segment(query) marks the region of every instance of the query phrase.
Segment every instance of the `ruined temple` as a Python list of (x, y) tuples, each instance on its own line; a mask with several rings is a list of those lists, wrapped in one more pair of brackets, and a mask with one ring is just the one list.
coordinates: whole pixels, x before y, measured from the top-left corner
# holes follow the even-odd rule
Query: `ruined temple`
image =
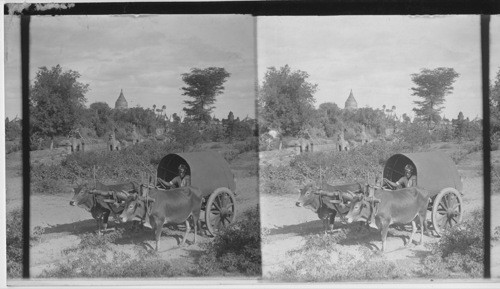
[(123, 90), (122, 89), (118, 98), (115, 103), (115, 109), (121, 109), (119, 110), (128, 109), (128, 104), (123, 94)]
[(358, 107), (357, 101), (355, 99), (353, 95), (352, 88), (349, 95), (345, 103), (345, 109), (352, 110), (356, 110)]

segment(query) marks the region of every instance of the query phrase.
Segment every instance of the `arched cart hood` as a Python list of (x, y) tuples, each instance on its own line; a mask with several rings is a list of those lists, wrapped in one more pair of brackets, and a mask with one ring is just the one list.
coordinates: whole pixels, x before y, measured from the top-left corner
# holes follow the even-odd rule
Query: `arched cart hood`
[(442, 152), (420, 152), (418, 153), (414, 153), (396, 154), (390, 157), (387, 161), (383, 173), (384, 177), (394, 181), (396, 181), (404, 175), (404, 166), (409, 163), (413, 165), (416, 171), (417, 181), (417, 186), (428, 190), (432, 193), (437, 193), (444, 188), (451, 187), (456, 189), (460, 192), (462, 192), (463, 186), (455, 164), (452, 159)]
[(234, 176), (229, 167), (229, 165), (219, 153), (211, 151), (207, 151), (205, 152), (175, 153), (166, 155), (159, 163), (157, 172), (157, 176), (167, 181), (171, 180), (178, 175), (178, 168), (180, 164), (186, 164), (188, 167), (188, 172), (191, 177), (191, 185), (200, 188), (204, 196), (210, 195), (215, 189), (222, 187), (228, 188), (234, 192), (235, 190), (235, 185)]

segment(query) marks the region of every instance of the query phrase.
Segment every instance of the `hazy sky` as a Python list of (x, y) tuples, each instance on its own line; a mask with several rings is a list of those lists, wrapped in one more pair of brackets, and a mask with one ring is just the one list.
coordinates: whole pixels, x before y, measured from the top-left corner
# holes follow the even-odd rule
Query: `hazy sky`
[(381, 108), (384, 104), (389, 107), (396, 106), (396, 113), (400, 115), (406, 113), (413, 117), (412, 108), (417, 97), (411, 95), (414, 84), (409, 75), (420, 72), (422, 68), (452, 67), (460, 74), (454, 85), (453, 93), (447, 96), (443, 113), (448, 119), (455, 118), (461, 110), (467, 118), (482, 117), (481, 64), (480, 43), (480, 16), (448, 16), (426, 17), (392, 16), (332, 16), (330, 17), (262, 17), (258, 19), (258, 66), (259, 84), (262, 84), (267, 68), (273, 66), (278, 68), (287, 64), (294, 70), (306, 71), (310, 76), (308, 81), (317, 84), (316, 105), (326, 102), (334, 102), (342, 109), (351, 89), (359, 107)]
[[(229, 110), (241, 118), (248, 116), (255, 118), (255, 31), (254, 20), (251, 16), (235, 15), (190, 15), (184, 16), (159, 15), (155, 16), (43, 16), (31, 17), (31, 30), (30, 75), (33, 80), (39, 67), (45, 66), (50, 67), (60, 64), (64, 70), (77, 70), (81, 75), (79, 81), (90, 84), (90, 90), (87, 94), (87, 106), (94, 102), (103, 101), (113, 107), (122, 88), (129, 107), (141, 106), (147, 107), (167, 105), (167, 114), (181, 113), (184, 106), (183, 101), (190, 99), (182, 94), (181, 87), (185, 86), (180, 74), (189, 72), (191, 68), (224, 67), (231, 75), (225, 85), (225, 92), (217, 98), (215, 113), (218, 118), (227, 117)], [(5, 27), (6, 117), (20, 116), (20, 89), (19, 20), (6, 17), (4, 22)]]
[[(326, 102), (334, 102), (343, 107), (351, 88), (360, 108), (367, 106), (378, 108), (395, 105), (397, 114), (407, 113), (413, 116), (412, 108), (417, 97), (411, 95), (411, 89), (414, 85), (409, 74), (418, 73), (422, 68), (453, 67), (460, 75), (454, 85), (454, 92), (446, 97), (444, 116), (454, 119), (460, 110), (469, 118), (482, 117), (481, 82), (480, 25), (479, 15), (419, 17), (400, 16), (257, 17), (258, 43), (258, 61), (255, 62), (255, 31), (252, 17), (239, 15), (193, 16), (83, 16), (33, 17), (31, 24), (31, 76), (35, 75), (38, 67), (61, 64), (63, 68), (77, 70), (82, 74), (80, 81), (90, 84), (87, 105), (102, 100), (113, 106), (122, 88), (130, 107), (136, 106), (149, 107), (166, 105), (168, 114), (182, 111), (183, 103), (181, 74), (194, 67), (222, 66), (231, 73), (224, 94), (218, 97), (215, 113), (219, 117), (226, 117), (230, 110), (240, 117), (254, 117), (254, 85), (256, 74), (260, 85), (268, 67), (290, 65), (293, 70), (303, 70), (310, 74), (309, 82), (318, 84), (318, 91), (315, 95), (317, 105)], [(13, 117), (21, 112), (19, 37), (19, 23), (17, 18), (5, 17), (5, 94), (6, 116)], [(494, 77), (500, 68), (500, 16), (491, 16), (490, 78)]]

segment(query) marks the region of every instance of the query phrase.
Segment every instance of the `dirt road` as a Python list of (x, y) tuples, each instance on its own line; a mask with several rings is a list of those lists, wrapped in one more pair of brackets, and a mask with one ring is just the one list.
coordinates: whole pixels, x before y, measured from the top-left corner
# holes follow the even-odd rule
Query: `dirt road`
[[(314, 212), (294, 206), (299, 194), (294, 193), (284, 196), (261, 195), (260, 200), (262, 228), (264, 233), (262, 249), (263, 261), (263, 278), (281, 269), (284, 265), (292, 263), (290, 252), (304, 246), (305, 236), (316, 234), (323, 234), (322, 223)], [(476, 208), (482, 209), (483, 201), (482, 154), (478, 152), (470, 155), (457, 166), (464, 183), (464, 195), (463, 200), (465, 219), (469, 217), (469, 213)], [(411, 263), (418, 264), (423, 256), (422, 252), (427, 250), (424, 245), (414, 245), (407, 248), (402, 248), (403, 242), (399, 234), (408, 235), (412, 232), (400, 232), (391, 228), (387, 241), (387, 246), (385, 256), (390, 260), (407, 259)], [(380, 235), (375, 229), (373, 233), (364, 240), (377, 248), (381, 247)], [(349, 252), (355, 253), (359, 249), (360, 245), (345, 246)], [(439, 238), (424, 236), (425, 242), (436, 242)], [(335, 224), (336, 228), (346, 227), (337, 218)], [(273, 160), (267, 160), (268, 163), (273, 163)], [(420, 238), (418, 234), (417, 241)]]
[[(45, 269), (50, 269), (56, 263), (65, 259), (64, 250), (75, 246), (79, 243), (81, 234), (95, 232), (97, 228), (96, 222), (92, 218), (89, 212), (77, 207), (70, 206), (69, 202), (73, 196), (72, 190), (68, 187), (68, 192), (60, 195), (36, 194), (31, 197), (30, 223), (31, 228), (39, 226), (45, 230), (38, 242), (32, 242), (30, 266), (30, 273), (32, 277), (36, 277)], [(160, 243), (160, 256), (175, 263), (180, 267), (189, 267), (199, 256), (202, 251), (201, 244), (209, 242), (213, 238), (206, 236), (198, 236), (197, 243), (182, 247), (177, 246), (178, 242), (184, 233), (180, 225), (179, 230), (172, 230), (164, 229)], [(7, 171), (6, 183), (7, 187), (6, 201), (8, 212), (22, 206), (22, 190), (21, 161), (19, 153), (8, 155), (6, 159)], [(257, 175), (245, 176), (237, 169), (236, 178), (236, 208), (237, 216), (242, 214), (246, 210), (258, 204)], [(133, 255), (135, 246), (139, 245), (154, 248), (154, 232), (149, 229), (145, 229), (138, 235), (134, 235), (134, 238), (124, 238), (112, 246), (119, 251)], [(31, 159), (41, 161), (52, 158), (39, 152)], [(123, 224), (114, 223), (110, 217), (109, 228), (121, 228)], [(247, 162), (235, 160), (240, 166), (239, 170), (244, 170), (244, 165), (238, 162)], [(188, 241), (192, 243), (193, 235), (188, 234)]]

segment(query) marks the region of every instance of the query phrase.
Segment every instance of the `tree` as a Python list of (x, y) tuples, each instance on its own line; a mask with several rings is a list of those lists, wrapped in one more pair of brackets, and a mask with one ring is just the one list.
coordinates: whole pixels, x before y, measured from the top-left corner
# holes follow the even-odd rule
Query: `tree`
[(313, 105), (315, 101), (314, 94), (317, 89), (317, 84), (312, 84), (306, 81), (310, 74), (301, 70), (293, 71), (287, 64), (278, 70), (274, 67), (270, 67), (266, 73), (263, 84), (260, 90), (258, 102), (259, 110), (259, 120), (264, 127), (279, 129), (286, 135), (296, 136), (299, 131), (308, 124), (314, 116), (315, 109)]
[(85, 95), (89, 89), (89, 85), (78, 81), (81, 75), (76, 71), (69, 70), (64, 72), (59, 64), (49, 69), (45, 67), (41, 67), (37, 73), (34, 82), (31, 86), (30, 91), (30, 127), (32, 136), (35, 134), (41, 137), (48, 137), (52, 138), (57, 135), (67, 135), (77, 121), (79, 114), (85, 109), (85, 105), (86, 100)]
[(440, 113), (443, 107), (442, 105), (445, 101), (445, 96), (451, 93), (453, 89), (452, 85), (459, 75), (453, 68), (440, 67), (432, 70), (428, 69), (422, 69), (420, 73), (411, 74), (411, 79), (417, 86), (411, 88), (413, 92), (412, 95), (422, 98), (424, 100), (414, 102), (418, 107), (413, 109), (418, 117), (427, 122), (428, 127), (430, 127), (432, 122), (438, 123), (440, 119)]
[(490, 87), (490, 103), (489, 101), (490, 107), (490, 135), (494, 138), (500, 138), (500, 68), (496, 75), (494, 82)]
[(113, 121), (111, 117), (111, 112), (112, 110), (107, 103), (103, 102), (95, 102), (90, 105), (90, 110), (93, 116), (92, 118), (92, 122), (97, 135), (99, 137), (103, 136), (109, 132), (113, 130)]
[(216, 96), (222, 94), (224, 87), (223, 85), (230, 75), (224, 68), (211, 67), (204, 69), (193, 68), (190, 73), (186, 73), (182, 74), (182, 79), (187, 85), (187, 87), (182, 87), (183, 94), (194, 99), (185, 101), (183, 102), (189, 106), (182, 109), (186, 112), (186, 116), (197, 122), (208, 122), (210, 119), (210, 115), (215, 106), (213, 106), (216, 100)]

